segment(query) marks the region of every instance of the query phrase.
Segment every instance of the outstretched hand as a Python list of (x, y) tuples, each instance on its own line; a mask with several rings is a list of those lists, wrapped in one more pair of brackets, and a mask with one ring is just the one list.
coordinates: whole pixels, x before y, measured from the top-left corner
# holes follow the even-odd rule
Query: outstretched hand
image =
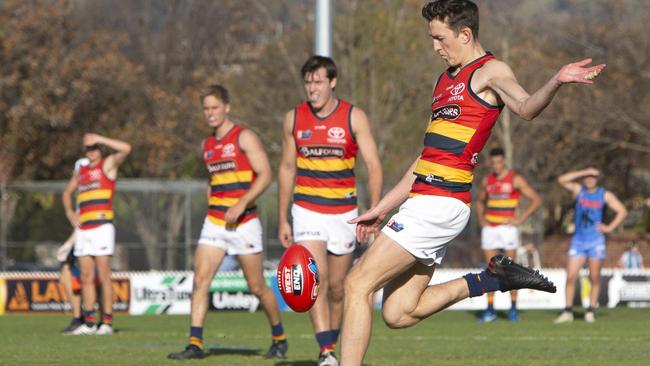
[(369, 239), (371, 233), (375, 235), (378, 233), (380, 224), (382, 223), (386, 215), (372, 209), (368, 211), (353, 219), (348, 221), (348, 223), (353, 224), (357, 224), (356, 231), (357, 239), (359, 243), (366, 243)]
[(591, 57), (577, 62), (568, 64), (562, 67), (556, 76), (557, 81), (562, 84), (569, 83), (576, 83), (593, 84), (593, 80), (599, 75), (606, 66), (605, 64), (601, 64), (589, 67), (585, 66), (592, 62)]

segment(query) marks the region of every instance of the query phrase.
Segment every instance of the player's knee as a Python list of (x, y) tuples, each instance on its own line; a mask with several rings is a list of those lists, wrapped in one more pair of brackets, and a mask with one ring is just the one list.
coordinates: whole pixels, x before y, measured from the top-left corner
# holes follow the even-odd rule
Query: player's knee
[(361, 296), (369, 295), (369, 291), (366, 280), (365, 282), (362, 276), (357, 274), (359, 272), (353, 270), (346, 278), (344, 284), (344, 296), (347, 297), (353, 296), (354, 297)]
[(382, 317), (385, 323), (389, 328), (394, 329), (406, 328), (406, 327), (410, 326), (411, 322), (409, 321), (407, 316), (401, 312), (384, 308), (382, 311)]
[(345, 291), (343, 281), (339, 281), (339, 283), (331, 283), (329, 287), (328, 296), (330, 301), (337, 302), (339, 302), (343, 300)]
[(199, 291), (204, 289), (208, 287), (211, 280), (212, 279), (208, 279), (208, 276), (203, 275), (199, 274), (195, 274), (194, 276), (193, 285), (193, 291)]
[(251, 292), (251, 293), (259, 298), (263, 296), (265, 292), (268, 287), (263, 283), (252, 283), (248, 285)]
[(94, 285), (95, 276), (94, 272), (90, 271), (86, 273), (85, 272), (80, 274), (79, 278), (81, 283), (85, 285)]

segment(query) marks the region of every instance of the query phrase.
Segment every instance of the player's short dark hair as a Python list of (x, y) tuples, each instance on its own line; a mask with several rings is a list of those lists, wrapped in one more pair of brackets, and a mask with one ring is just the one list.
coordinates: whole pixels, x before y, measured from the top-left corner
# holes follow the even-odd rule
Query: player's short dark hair
[(326, 68), (326, 75), (329, 80), (335, 79), (337, 76), (337, 67), (333, 59), (329, 57), (323, 56), (314, 55), (309, 58), (304, 64), (301, 69), (301, 74), (304, 79), (307, 75), (315, 72), (321, 68)]
[(230, 96), (228, 90), (224, 86), (217, 84), (211, 84), (202, 90), (200, 98), (202, 104), (204, 99), (209, 96), (213, 96), (221, 101), (225, 104), (230, 104)]
[(438, 20), (447, 24), (456, 34), (461, 31), (463, 27), (469, 28), (472, 32), (474, 38), (478, 40), (479, 28), (479, 12), (476, 4), (469, 0), (438, 0), (427, 3), (422, 9), (422, 16), (430, 22), (433, 20)]
[(489, 151), (489, 156), (492, 157), (497, 156), (501, 156), (505, 157), (505, 152), (502, 148), (498, 147), (496, 148), (494, 148)]

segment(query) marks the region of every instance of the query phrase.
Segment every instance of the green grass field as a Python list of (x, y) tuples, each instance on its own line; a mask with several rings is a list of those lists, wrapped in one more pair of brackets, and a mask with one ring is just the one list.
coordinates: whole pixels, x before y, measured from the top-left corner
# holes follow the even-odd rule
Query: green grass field
[[(650, 365), (650, 309), (599, 309), (596, 324), (587, 324), (578, 319), (572, 324), (552, 325), (555, 312), (535, 311), (522, 312), (520, 323), (513, 324), (503, 319), (491, 324), (478, 324), (473, 313), (448, 311), (437, 315), (410, 329), (394, 330), (387, 328), (376, 313), (371, 345), (365, 363), (370, 366), (399, 365)], [(0, 365), (171, 365), (180, 362), (185, 364), (306, 366), (314, 364), (317, 349), (307, 316), (303, 314), (284, 314), (284, 324), (290, 341), (289, 358), (282, 361), (266, 361), (261, 358), (269, 344), (269, 329), (262, 313), (225, 312), (208, 314), (205, 335), (209, 356), (205, 360), (183, 361), (168, 361), (165, 356), (170, 352), (181, 350), (185, 345), (189, 316), (137, 316), (117, 315), (115, 321), (117, 333), (112, 336), (62, 336), (57, 333), (70, 319), (62, 315), (0, 315)]]

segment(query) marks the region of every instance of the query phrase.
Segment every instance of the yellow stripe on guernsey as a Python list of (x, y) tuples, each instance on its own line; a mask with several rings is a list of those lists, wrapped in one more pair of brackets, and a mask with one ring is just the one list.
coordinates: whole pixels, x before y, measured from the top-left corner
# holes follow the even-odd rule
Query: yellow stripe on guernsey
[(353, 169), (355, 164), (355, 158), (341, 159), (309, 159), (301, 157), (297, 157), (297, 168), (318, 171), (337, 171), (349, 169)]
[(302, 194), (314, 196), (318, 196), (326, 198), (336, 199), (354, 196), (356, 196), (356, 189), (352, 188), (316, 188), (305, 186), (296, 186), (295, 193), (298, 194)]
[(111, 198), (112, 192), (110, 189), (96, 189), (98, 190), (94, 190), (80, 193), (78, 196), (77, 200), (81, 203), (90, 200), (103, 199), (107, 199)]
[(248, 170), (246, 171), (230, 171), (216, 174), (212, 175), (210, 184), (213, 186), (216, 185), (228, 184), (242, 182), (248, 182), (252, 181), (253, 177), (253, 171)]
[(476, 130), (472, 128), (461, 125), (457, 123), (450, 122), (445, 120), (435, 120), (430, 123), (426, 133), (433, 133), (444, 136), (467, 143), (468, 143), (474, 134)]
[(80, 215), (79, 218), (80, 222), (83, 223), (88, 221), (101, 220), (112, 220), (113, 218), (113, 211), (107, 210), (99, 210), (97, 211), (93, 211), (86, 213)]
[[(209, 200), (209, 205), (212, 206), (222, 206), (231, 207), (237, 203), (240, 199), (241, 198), (229, 197), (210, 197)], [(255, 202), (251, 202), (247, 207), (248, 208), (255, 206)]]
[(488, 199), (487, 203), (487, 207), (490, 208), (516, 208), (518, 205), (518, 199)]
[(210, 215), (207, 216), (207, 217), (209, 221), (218, 226), (226, 226), (226, 221), (222, 219), (220, 219)]
[(473, 175), (472, 172), (446, 166), (428, 161), (420, 158), (415, 169), (415, 173), (425, 176), (432, 175), (442, 177), (448, 182), (467, 183), (471, 183), (473, 179)]
[(501, 224), (506, 222), (511, 219), (513, 218), (509, 216), (499, 216), (487, 214), (486, 215), (485, 217), (488, 222), (497, 224)]

